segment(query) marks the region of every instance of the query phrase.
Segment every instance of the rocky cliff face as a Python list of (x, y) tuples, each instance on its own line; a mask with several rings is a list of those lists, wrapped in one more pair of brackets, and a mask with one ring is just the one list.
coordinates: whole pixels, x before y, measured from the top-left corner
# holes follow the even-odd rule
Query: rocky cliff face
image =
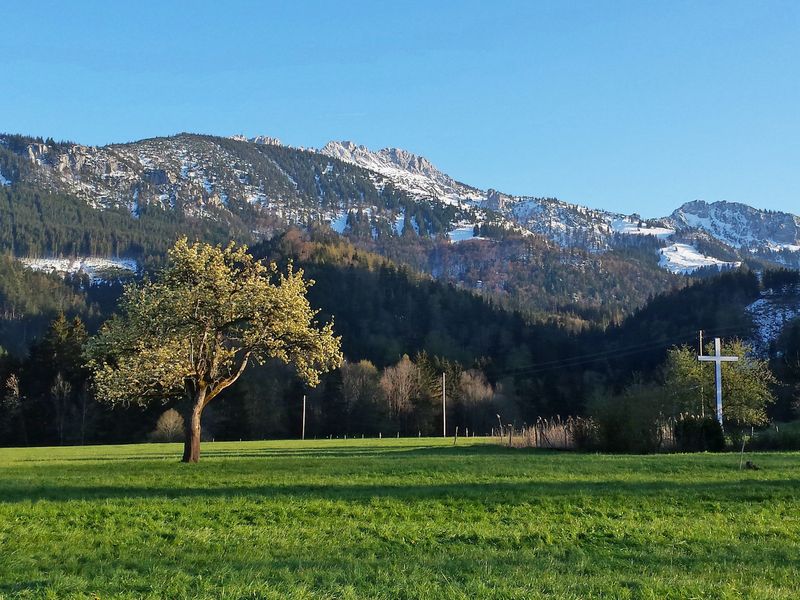
[(786, 213), (756, 209), (747, 205), (722, 201), (710, 203), (698, 200), (683, 205), (672, 213), (671, 219), (678, 229), (693, 228), (705, 231), (719, 240), (735, 248), (757, 249), (766, 248), (777, 250), (785, 249), (800, 250), (800, 217)]
[(191, 217), (211, 220), (227, 213), (238, 215), (256, 210), (273, 214), (291, 223), (304, 223), (311, 219), (330, 219), (352, 206), (380, 206), (380, 193), (370, 173), (315, 153), (283, 147), (275, 138), (260, 137), (249, 140), (182, 134), (173, 137), (149, 139), (127, 144), (92, 147), (75, 144), (48, 144), (32, 140), (5, 144), (22, 163), (19, 177), (22, 182), (47, 190), (73, 194), (97, 209), (124, 208), (136, 216), (142, 206), (155, 206), (168, 210), (177, 210)]
[(332, 140), (320, 150), (323, 154), (367, 168), (388, 178), (393, 184), (420, 199), (436, 199), (442, 202), (463, 206), (468, 206), (485, 199), (485, 192), (461, 183), (440, 171), (425, 158), (398, 148), (386, 148), (374, 152), (364, 146), (348, 141), (337, 142)]

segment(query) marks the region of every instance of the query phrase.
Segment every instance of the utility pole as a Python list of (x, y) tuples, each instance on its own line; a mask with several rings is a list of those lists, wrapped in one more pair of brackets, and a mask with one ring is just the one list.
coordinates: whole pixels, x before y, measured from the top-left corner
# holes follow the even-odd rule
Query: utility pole
[(302, 414), (302, 428), (301, 439), (303, 440), (305, 439), (306, 419), (306, 396), (304, 393), (303, 397)]
[(444, 371), (442, 374), (442, 399), (443, 421), (443, 437), (446, 437), (447, 434), (446, 429), (446, 375)]
[[(700, 400), (701, 414), (701, 418), (704, 418), (704, 386), (701, 379), (701, 384), (700, 389), (701, 393)], [(699, 355), (703, 355), (703, 331), (702, 328), (699, 332)]]
[(721, 427), (722, 425), (722, 375), (721, 368), (722, 362), (734, 362), (739, 360), (737, 356), (722, 356), (721, 351), (721, 340), (717, 337), (715, 340), (715, 354), (711, 356), (698, 355), (698, 360), (705, 362), (715, 362), (716, 402), (716, 417)]

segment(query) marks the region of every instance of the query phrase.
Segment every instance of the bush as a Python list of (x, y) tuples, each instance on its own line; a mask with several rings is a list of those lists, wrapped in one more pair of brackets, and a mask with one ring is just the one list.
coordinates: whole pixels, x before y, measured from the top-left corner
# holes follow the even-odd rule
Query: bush
[(750, 450), (800, 450), (800, 421), (796, 421), (789, 423), (778, 423), (766, 429), (756, 432), (747, 445)]
[(598, 426), (592, 418), (575, 418), (572, 423), (572, 432), (575, 448), (582, 451), (595, 451), (600, 450)]
[(701, 417), (690, 415), (682, 415), (674, 421), (674, 437), (676, 450), (683, 452), (712, 451), (722, 451), (725, 447), (725, 440), (722, 428), (714, 417)]
[[(618, 396), (597, 396), (589, 403), (589, 412), (595, 426), (597, 450), (610, 452), (639, 453), (652, 453), (660, 449), (663, 439), (660, 415), (663, 392), (662, 388), (640, 384), (633, 384)], [(584, 438), (583, 443), (588, 443)]]

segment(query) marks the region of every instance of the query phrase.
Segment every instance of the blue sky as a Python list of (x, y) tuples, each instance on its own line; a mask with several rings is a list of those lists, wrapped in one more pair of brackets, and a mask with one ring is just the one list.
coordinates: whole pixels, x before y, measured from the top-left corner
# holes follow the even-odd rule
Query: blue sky
[(659, 217), (690, 199), (742, 201), (759, 207), (800, 213), (800, 2), (603, 1), (451, 2), (80, 2), (10, 2), (2, 9), (4, 25), (0, 43), (0, 129), (100, 145), (186, 131), (220, 134), (273, 135), (292, 145), (317, 147), (332, 139), (349, 139), (373, 148), (399, 146), (423, 155), (460, 181), (511, 193), (550, 196), (595, 207)]

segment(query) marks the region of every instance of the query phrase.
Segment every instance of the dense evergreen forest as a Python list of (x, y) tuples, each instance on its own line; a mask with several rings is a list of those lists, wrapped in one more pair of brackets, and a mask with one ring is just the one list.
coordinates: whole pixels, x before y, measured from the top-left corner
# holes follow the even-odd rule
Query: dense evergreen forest
[[(250, 249), (254, 254), (285, 265), (290, 259), (316, 282), (309, 293), (313, 305), (319, 307), (322, 321), (332, 316), (348, 362), (312, 390), (304, 389), (289, 368), (275, 362), (252, 369), (209, 410), (204, 432), (218, 440), (297, 435), (302, 395), (309, 396), (308, 435), (435, 434), (441, 415), (439, 395), (442, 372), (446, 375), (450, 425), (486, 434), (501, 415), (504, 422), (531, 423), (539, 416), (581, 414), (588, 399), (599, 393), (618, 392), (633, 381), (657, 379), (668, 348), (680, 344), (695, 345), (700, 327), (710, 336), (747, 336), (753, 326), (743, 309), (765, 288), (791, 287), (792, 272), (766, 274), (761, 283), (752, 271), (736, 271), (700, 281), (669, 294), (658, 296), (618, 326), (575, 332), (554, 323), (537, 322), (481, 296), (426, 276), (359, 248), (333, 234), (321, 235), (294, 229)], [(2, 356), (0, 371), (4, 385), (0, 424), (4, 445), (128, 441), (164, 435), (166, 405), (142, 409), (135, 407), (110, 409), (95, 401), (79, 356), (82, 342), (112, 310), (122, 284), (89, 285), (87, 280), (28, 272), (7, 256), (1, 262), (0, 296), (4, 312), (2, 342), (13, 351)], [(789, 326), (772, 351), (774, 369), (782, 382), (773, 414), (783, 418), (791, 416), (800, 378), (800, 325)], [(22, 333), (26, 328), (42, 332), (35, 335)]]

